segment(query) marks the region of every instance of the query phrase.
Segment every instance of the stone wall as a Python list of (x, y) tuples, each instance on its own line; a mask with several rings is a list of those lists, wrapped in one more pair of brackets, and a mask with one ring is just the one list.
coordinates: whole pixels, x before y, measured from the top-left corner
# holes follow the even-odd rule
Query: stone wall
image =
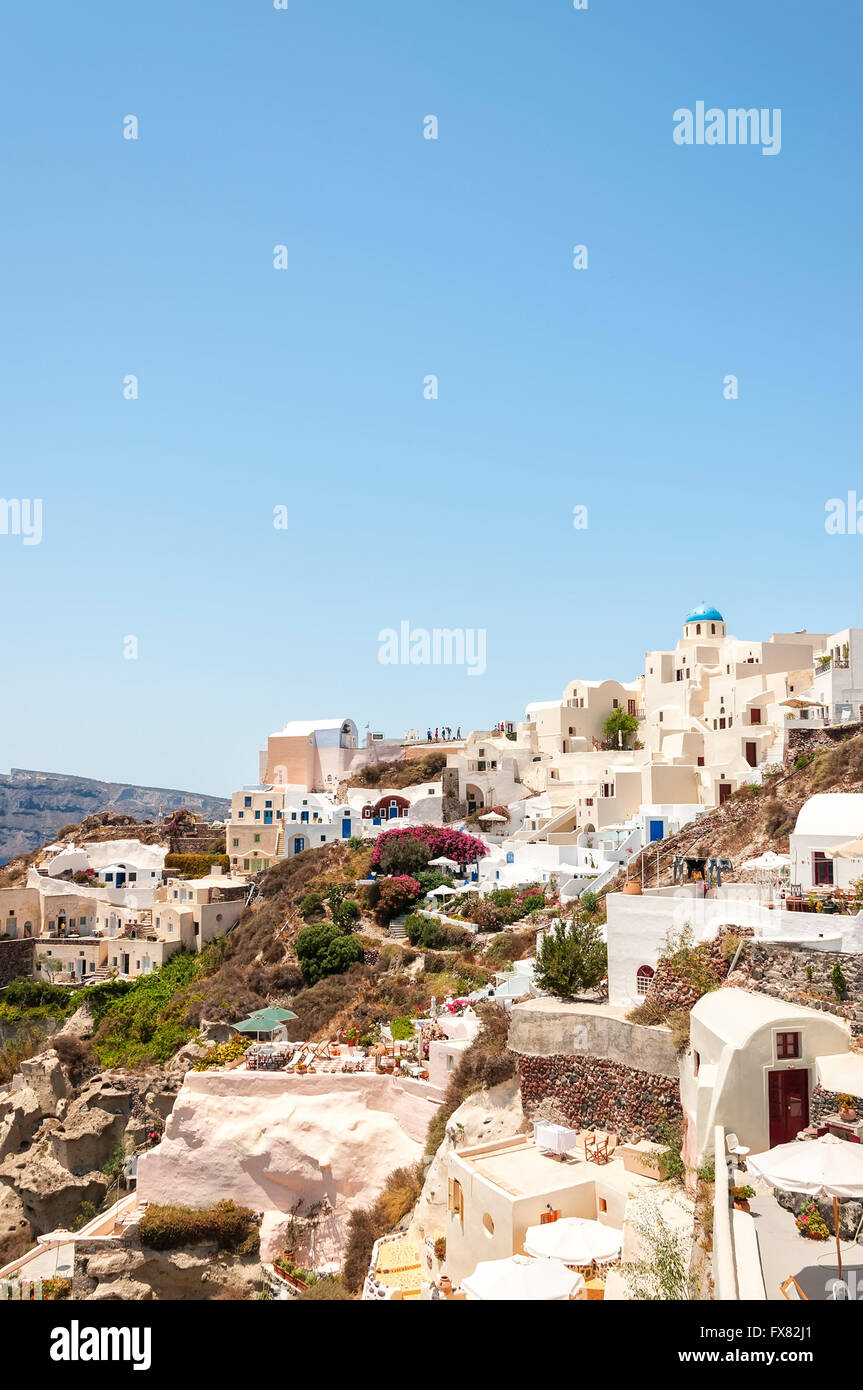
[[(863, 1038), (863, 955), (823, 951), (801, 946), (790, 947), (776, 943), (748, 942), (744, 958), (739, 963), (730, 982), (746, 989), (819, 1011), (828, 1012), (847, 1021), (854, 1036)], [(844, 1000), (837, 1000), (831, 981), (831, 971), (838, 961), (847, 985)]]
[(33, 974), (35, 959), (35, 939), (0, 940), (0, 989), (4, 988), (16, 978)]
[(784, 760), (786, 766), (791, 765), (800, 753), (819, 750), (831, 747), (863, 732), (863, 723), (856, 722), (816, 729), (806, 727), (805, 721), (801, 721), (801, 727), (787, 730)]
[[(828, 1090), (817, 1084), (812, 1091), (810, 1099), (810, 1125), (820, 1125), (826, 1116), (836, 1116), (838, 1109), (838, 1098), (841, 1093)], [(863, 1096), (855, 1096), (858, 1115), (863, 1116)]]
[(621, 1140), (659, 1139), (662, 1120), (677, 1121), (681, 1118), (678, 1057), (667, 1029), (631, 1024), (620, 1011), (603, 1005), (571, 1003), (551, 998), (537, 998), (515, 1006), (507, 1045), (519, 1058), (523, 1107), (528, 1115), (540, 1102), (550, 1100), (574, 1128), (600, 1128), (617, 1133)]
[(574, 1129), (599, 1128), (616, 1133), (621, 1141), (636, 1142), (643, 1139), (662, 1141), (662, 1122), (678, 1123), (682, 1118), (678, 1079), (646, 1073), (607, 1059), (589, 1056), (579, 1057), (561, 1055), (549, 1057), (522, 1057), (520, 1065), (522, 1100), (526, 1113), (543, 1100), (551, 1099)]

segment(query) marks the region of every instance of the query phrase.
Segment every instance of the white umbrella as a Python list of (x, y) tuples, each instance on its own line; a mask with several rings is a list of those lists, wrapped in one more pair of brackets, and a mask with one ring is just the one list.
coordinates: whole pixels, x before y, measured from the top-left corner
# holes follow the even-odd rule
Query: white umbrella
[(805, 1193), (815, 1198), (826, 1196), (833, 1197), (835, 1231), (840, 1279), (842, 1274), (838, 1211), (838, 1198), (863, 1198), (863, 1147), (828, 1134), (818, 1139), (804, 1142), (793, 1141), (747, 1158), (747, 1169), (781, 1191)]
[(543, 1258), (562, 1261), (566, 1264), (587, 1266), (596, 1260), (603, 1261), (612, 1258), (621, 1251), (623, 1234), (622, 1230), (604, 1225), (597, 1221), (577, 1218), (563, 1218), (556, 1221), (529, 1227), (525, 1235), (524, 1248), (528, 1254)]
[(462, 1281), (462, 1286), (470, 1298), (485, 1301), (565, 1301), (582, 1288), (584, 1282), (581, 1275), (553, 1261), (533, 1259), (525, 1256), (514, 1255), (509, 1258), (479, 1263), (473, 1273)]
[(479, 818), (482, 821), (492, 821), (504, 823), (507, 818), (493, 811), (480, 815)]
[(854, 859), (863, 858), (863, 834), (851, 840), (831, 849), (825, 851), (828, 857), (833, 858)]
[(429, 861), (430, 865), (442, 866), (451, 866), (458, 869), (460, 867), (457, 861), (445, 855), (441, 855)]
[(443, 885), (442, 885), (430, 891), (427, 896), (432, 897), (444, 897), (453, 896), (456, 890), (454, 888)]

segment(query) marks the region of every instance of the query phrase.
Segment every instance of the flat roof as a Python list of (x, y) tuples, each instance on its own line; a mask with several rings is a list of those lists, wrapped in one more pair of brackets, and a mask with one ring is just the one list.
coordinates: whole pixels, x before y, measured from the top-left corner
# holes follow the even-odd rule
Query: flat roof
[(631, 1188), (650, 1184), (653, 1180), (648, 1177), (626, 1172), (622, 1159), (618, 1158), (600, 1167), (587, 1163), (580, 1151), (564, 1163), (541, 1152), (532, 1139), (526, 1138), (521, 1145), (506, 1147), (506, 1140), (499, 1147), (480, 1153), (468, 1151), (463, 1155), (456, 1151), (454, 1157), (473, 1169), (476, 1174), (515, 1198), (539, 1196), (567, 1187), (596, 1182), (626, 1192)]

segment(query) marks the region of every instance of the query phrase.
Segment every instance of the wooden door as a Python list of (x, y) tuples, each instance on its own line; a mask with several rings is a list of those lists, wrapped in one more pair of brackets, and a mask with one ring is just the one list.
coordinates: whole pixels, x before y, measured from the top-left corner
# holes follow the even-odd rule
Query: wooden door
[(799, 1131), (807, 1127), (809, 1122), (808, 1073), (802, 1069), (773, 1071), (768, 1074), (769, 1123), (770, 1148), (793, 1141)]

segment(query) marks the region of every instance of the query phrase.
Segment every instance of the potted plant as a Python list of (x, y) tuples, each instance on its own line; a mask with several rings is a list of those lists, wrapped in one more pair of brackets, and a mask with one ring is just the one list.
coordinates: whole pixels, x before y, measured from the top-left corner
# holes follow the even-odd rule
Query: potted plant
[(810, 1198), (802, 1204), (799, 1214), (795, 1219), (795, 1223), (801, 1235), (809, 1239), (818, 1240), (824, 1240), (829, 1237), (830, 1232), (814, 1198)]
[(446, 1256), (446, 1235), (438, 1235), (434, 1241), (434, 1252), (435, 1258), (439, 1261), (443, 1261)]
[(750, 1212), (750, 1199), (756, 1195), (755, 1190), (750, 1186), (732, 1186), (731, 1192), (734, 1208), (739, 1211)]
[(846, 1123), (853, 1123), (857, 1120), (856, 1102), (854, 1097), (847, 1093), (842, 1093), (837, 1098), (837, 1104), (839, 1116), (842, 1121)]

